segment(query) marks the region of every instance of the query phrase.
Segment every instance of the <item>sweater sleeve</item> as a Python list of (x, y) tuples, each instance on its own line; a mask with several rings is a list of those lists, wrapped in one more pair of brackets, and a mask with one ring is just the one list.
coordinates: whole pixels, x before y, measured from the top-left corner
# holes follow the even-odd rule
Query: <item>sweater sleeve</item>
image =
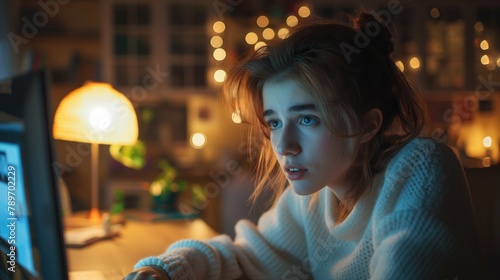
[(281, 275), (293, 265), (300, 263), (301, 259), (307, 255), (307, 250), (304, 241), (304, 231), (302, 227), (302, 211), (305, 211), (306, 203), (288, 187), (276, 205), (270, 210), (263, 214), (256, 225), (246, 220), (239, 221), (235, 227), (236, 235), (234, 242), (226, 235), (219, 235), (205, 242), (194, 240), (181, 240), (171, 245), (164, 254), (157, 257), (150, 257), (140, 261), (135, 268), (148, 265), (157, 265), (163, 267), (167, 272), (172, 280), (183, 279), (235, 279), (244, 274), (252, 279), (281, 279)]
[(374, 253), (370, 265), (371, 279), (471, 279), (477, 277), (479, 246), (468, 186), (461, 165), (451, 149), (444, 144), (428, 140), (405, 148), (388, 166), (381, 198), (383, 207), (377, 206), (373, 225)]

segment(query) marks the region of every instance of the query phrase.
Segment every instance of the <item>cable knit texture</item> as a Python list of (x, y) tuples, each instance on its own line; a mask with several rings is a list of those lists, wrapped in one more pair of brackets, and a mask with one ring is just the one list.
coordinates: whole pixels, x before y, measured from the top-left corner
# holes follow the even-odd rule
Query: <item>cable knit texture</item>
[(329, 188), (322, 189), (317, 200), (311, 200), (311, 196), (298, 196), (289, 187), (285, 190), (276, 206), (262, 215), (257, 225), (245, 220), (238, 222), (236, 226), (236, 237), (234, 241), (224, 234), (207, 241), (182, 240), (172, 244), (163, 255), (142, 260), (135, 266), (158, 265), (165, 268), (172, 280), (183, 279), (236, 279), (244, 275), (251, 279), (448, 279), (479, 279), (479, 268), (482, 261), (469, 192), (462, 168), (457, 158), (448, 146), (429, 139), (417, 138), (408, 143), (391, 160), (384, 172), (375, 175), (373, 187), (366, 191), (345, 220), (335, 225), (339, 200)]

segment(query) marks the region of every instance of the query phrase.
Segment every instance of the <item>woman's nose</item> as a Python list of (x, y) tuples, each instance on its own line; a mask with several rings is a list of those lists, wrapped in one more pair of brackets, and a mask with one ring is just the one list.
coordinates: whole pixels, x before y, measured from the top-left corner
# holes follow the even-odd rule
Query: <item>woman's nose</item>
[(276, 150), (278, 154), (283, 155), (295, 155), (300, 153), (301, 151), (301, 147), (298, 140), (297, 134), (293, 126), (289, 125), (283, 127), (280, 135), (276, 145)]

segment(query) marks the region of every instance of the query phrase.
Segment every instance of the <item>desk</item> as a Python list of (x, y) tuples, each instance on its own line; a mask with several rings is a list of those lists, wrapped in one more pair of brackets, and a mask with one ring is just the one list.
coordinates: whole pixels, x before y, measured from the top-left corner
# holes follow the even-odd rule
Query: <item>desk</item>
[(174, 242), (185, 238), (201, 240), (206, 240), (218, 234), (201, 219), (189, 220), (162, 221), (152, 222), (127, 221), (121, 231), (121, 235), (113, 239), (100, 241), (83, 248), (74, 249), (70, 248), (66, 250), (68, 259), (68, 271), (97, 270), (104, 272), (114, 271), (124, 275), (133, 270), (133, 266), (141, 259), (145, 257), (158, 255), (165, 251), (168, 246)]

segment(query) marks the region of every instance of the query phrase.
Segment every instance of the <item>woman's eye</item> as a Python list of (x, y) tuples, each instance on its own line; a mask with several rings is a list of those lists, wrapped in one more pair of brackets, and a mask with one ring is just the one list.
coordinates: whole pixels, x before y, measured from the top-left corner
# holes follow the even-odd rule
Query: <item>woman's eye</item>
[(319, 121), (316, 117), (310, 116), (302, 116), (300, 119), (299, 123), (307, 126), (311, 126), (317, 124), (318, 120)]
[(281, 124), (280, 123), (279, 121), (275, 120), (270, 120), (269, 122), (268, 120), (268, 124), (267, 122), (269, 128), (272, 130), (279, 128)]

